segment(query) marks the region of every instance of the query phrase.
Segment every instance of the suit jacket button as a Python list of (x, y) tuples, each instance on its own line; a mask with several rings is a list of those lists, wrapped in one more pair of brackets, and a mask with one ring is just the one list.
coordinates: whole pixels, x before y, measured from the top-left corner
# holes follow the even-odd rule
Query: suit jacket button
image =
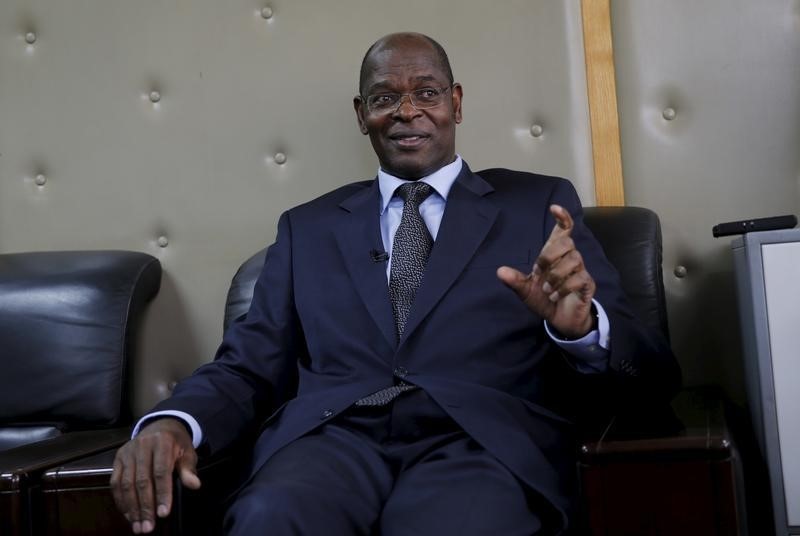
[(638, 371), (630, 361), (626, 360), (621, 360), (620, 365), (621, 371), (630, 376), (638, 376)]
[(404, 367), (402, 366), (398, 366), (394, 371), (394, 375), (400, 378), (404, 378), (408, 375), (408, 370)]
[(321, 419), (326, 419), (332, 416), (334, 413), (332, 410), (328, 409), (327, 409), (323, 411), (321, 415)]

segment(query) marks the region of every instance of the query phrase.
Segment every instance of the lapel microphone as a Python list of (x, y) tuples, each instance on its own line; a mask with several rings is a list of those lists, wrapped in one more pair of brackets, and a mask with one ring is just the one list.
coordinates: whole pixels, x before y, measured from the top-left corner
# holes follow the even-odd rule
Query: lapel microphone
[(385, 262), (389, 261), (389, 256), (388, 252), (384, 251), (380, 251), (376, 249), (372, 249), (369, 253), (370, 253), (370, 257), (372, 261), (376, 263)]

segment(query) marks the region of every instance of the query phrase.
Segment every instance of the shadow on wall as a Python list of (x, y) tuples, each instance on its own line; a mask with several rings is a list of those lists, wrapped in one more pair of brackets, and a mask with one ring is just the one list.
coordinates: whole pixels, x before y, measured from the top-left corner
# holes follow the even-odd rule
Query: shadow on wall
[(134, 387), (131, 395), (133, 414), (139, 416), (150, 410), (154, 404), (170, 395), (174, 383), (187, 376), (192, 372), (191, 364), (196, 362), (196, 357), (200, 351), (197, 345), (198, 338), (192, 327), (186, 306), (170, 272), (164, 270), (162, 278), (161, 288), (146, 314), (144, 323), (140, 331), (136, 354), (137, 361), (132, 366), (133, 381), (129, 383)]
[(707, 254), (702, 261), (712, 269), (705, 271), (698, 266), (689, 269), (690, 275), (696, 279), (692, 285), (695, 294), (682, 299), (676, 296), (668, 296), (672, 345), (681, 364), (685, 383), (689, 386), (696, 382), (720, 384), (729, 397), (738, 404), (745, 405), (745, 398), (741, 332), (732, 255), (728, 244)]

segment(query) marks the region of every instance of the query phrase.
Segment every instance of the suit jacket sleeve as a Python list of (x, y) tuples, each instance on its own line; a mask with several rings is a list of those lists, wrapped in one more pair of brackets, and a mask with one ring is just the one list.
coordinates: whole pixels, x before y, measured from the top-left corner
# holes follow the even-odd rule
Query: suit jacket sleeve
[(158, 404), (154, 410), (172, 409), (186, 412), (198, 420), (203, 432), (203, 446), (207, 453), (214, 453), (236, 440), (257, 432), (257, 425), (285, 401), (294, 396), (297, 383), (297, 361), (307, 353), (294, 306), (292, 270), (291, 229), (288, 215), (283, 213), (279, 221), (276, 241), (267, 251), (264, 266), (255, 286), (253, 300), (248, 314), (228, 328), (214, 361), (201, 367), (190, 377), (179, 383), (172, 397)]
[[(586, 404), (607, 403), (616, 407), (623, 405), (657, 403), (667, 401), (673, 396), (680, 384), (680, 370), (667, 342), (661, 334), (647, 327), (634, 314), (622, 290), (617, 271), (606, 258), (601, 247), (584, 223), (582, 208), (576, 192), (570, 183), (563, 181), (553, 192), (550, 203), (556, 203), (566, 208), (573, 216), (575, 227), (572, 236), (589, 272), (595, 280), (597, 287), (595, 298), (603, 307), (609, 319), (610, 327), (609, 370), (604, 374), (590, 375), (580, 374), (575, 379), (587, 396)], [(544, 231), (548, 234), (556, 223), (548, 211), (545, 215)]]

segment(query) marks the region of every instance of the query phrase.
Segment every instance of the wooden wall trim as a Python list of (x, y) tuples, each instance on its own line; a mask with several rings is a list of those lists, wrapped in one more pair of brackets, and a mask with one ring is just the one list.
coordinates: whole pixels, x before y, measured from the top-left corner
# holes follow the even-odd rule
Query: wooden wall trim
[(588, 98), (592, 143), (596, 201), (597, 206), (625, 205), (620, 142), (610, 10), (610, 0), (581, 0), (581, 4)]

